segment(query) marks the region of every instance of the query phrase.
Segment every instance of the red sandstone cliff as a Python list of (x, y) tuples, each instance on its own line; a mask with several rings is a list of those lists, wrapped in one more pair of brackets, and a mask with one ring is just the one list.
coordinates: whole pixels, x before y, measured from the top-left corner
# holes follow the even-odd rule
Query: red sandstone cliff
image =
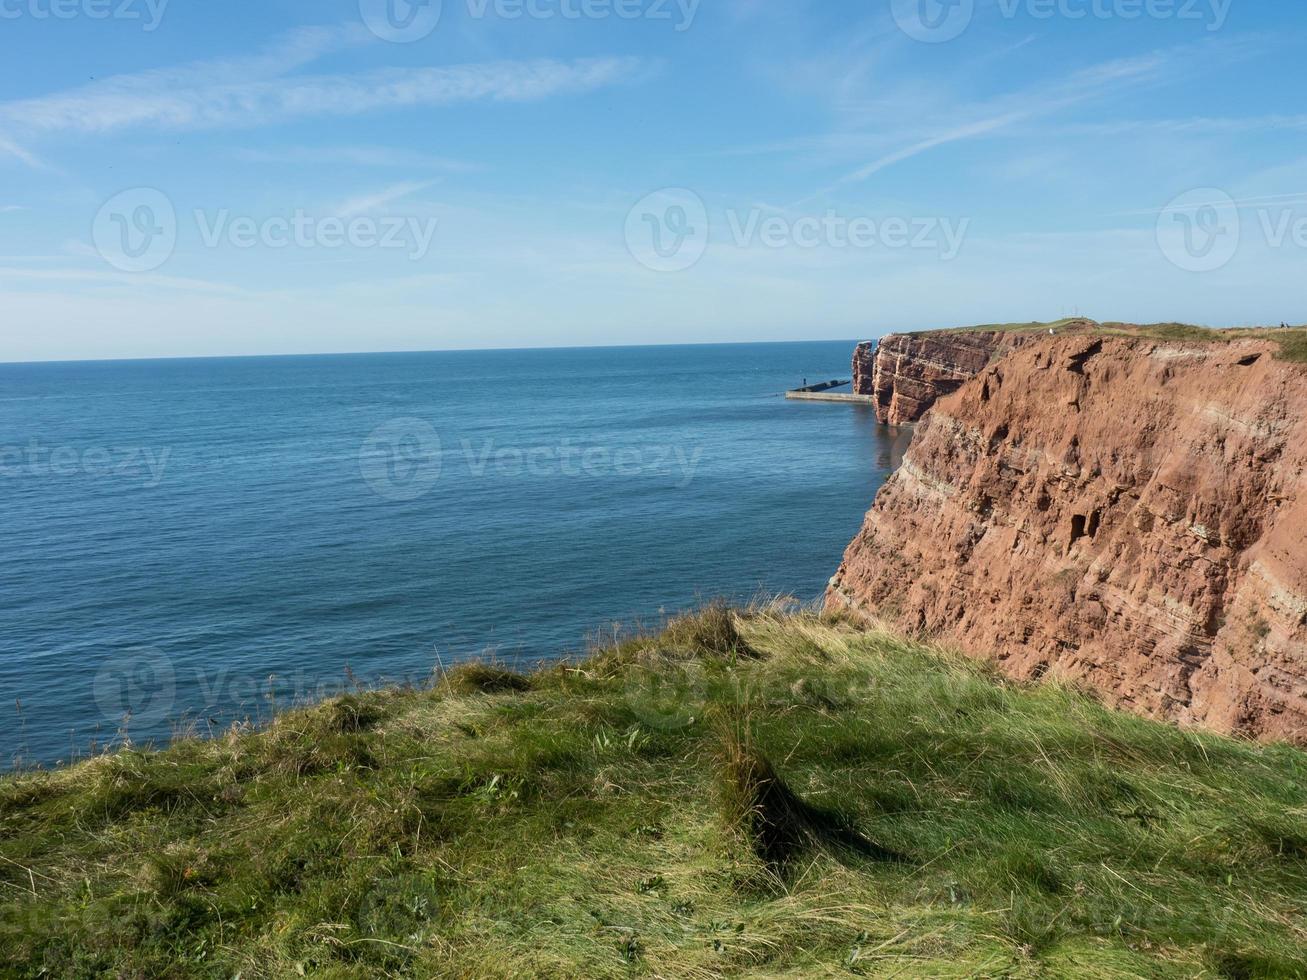
[[(878, 420), (883, 424), (899, 425), (917, 422), (939, 398), (955, 391), (997, 359), (1018, 348), (1048, 337), (1043, 329), (1018, 331), (1002, 330), (935, 331), (920, 333), (888, 335), (877, 344), (868, 343), (858, 346), (853, 359), (853, 390), (859, 394), (874, 396)], [(1076, 332), (1091, 327), (1089, 321), (1076, 321), (1058, 326), (1058, 333)]]
[(886, 483), (832, 583), (827, 604), (876, 614), (906, 628), (950, 639), (976, 655), (992, 655), (1015, 678), (1034, 678), (1049, 672), (1091, 685), (1119, 704), (1154, 716), (1262, 737), (1307, 740), (1307, 368), (1275, 359), (1276, 346), (1264, 341), (1197, 344), (1093, 336), (1044, 336), (981, 370), (978, 377), (938, 403), (918, 428), (901, 469)]

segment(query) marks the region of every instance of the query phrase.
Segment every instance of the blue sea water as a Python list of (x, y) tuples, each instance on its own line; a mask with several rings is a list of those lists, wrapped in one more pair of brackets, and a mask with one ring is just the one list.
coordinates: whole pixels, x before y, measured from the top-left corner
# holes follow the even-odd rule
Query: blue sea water
[(891, 439), (863, 406), (786, 402), (781, 393), (800, 382), (848, 376), (852, 342), (0, 365), (0, 517), (5, 531), (0, 573), (0, 762), (54, 763), (121, 739), (160, 742), (187, 723), (201, 732), (361, 682), (426, 680), (433, 668), (491, 651), (502, 661), (530, 663), (581, 651), (588, 634), (670, 613), (719, 595), (742, 602), (760, 593), (818, 597), (890, 467)]

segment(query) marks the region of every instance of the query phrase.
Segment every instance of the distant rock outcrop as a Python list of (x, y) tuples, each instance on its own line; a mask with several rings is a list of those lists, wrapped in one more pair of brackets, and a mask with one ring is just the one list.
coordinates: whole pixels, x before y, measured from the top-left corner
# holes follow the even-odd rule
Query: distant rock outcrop
[[(862, 344), (856, 350), (853, 363), (855, 393), (874, 396), (878, 420), (883, 424), (900, 425), (918, 422), (940, 397), (951, 393), (983, 370), (995, 359), (1048, 335), (1046, 329), (998, 330), (978, 330), (890, 334), (877, 343)], [(1090, 326), (1089, 321), (1076, 321), (1057, 327), (1059, 333), (1073, 333)]]

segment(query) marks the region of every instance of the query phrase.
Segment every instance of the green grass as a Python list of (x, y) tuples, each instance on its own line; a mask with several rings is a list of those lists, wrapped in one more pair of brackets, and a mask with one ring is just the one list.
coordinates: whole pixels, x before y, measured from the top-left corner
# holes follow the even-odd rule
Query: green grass
[(1033, 321), (1022, 323), (1004, 323), (984, 324), (926, 332), (954, 333), (993, 332), (1024, 333), (1029, 332), (1042, 333), (1048, 330), (1064, 327), (1069, 324), (1082, 322), (1082, 318), (1065, 318), (1046, 322), (1040, 321)]
[(1151, 324), (1128, 324), (1109, 322), (1098, 325), (1104, 333), (1179, 342), (1203, 342), (1220, 343), (1234, 338), (1232, 332), (1219, 330), (1202, 326), (1172, 322)]
[(1043, 333), (1050, 329), (1062, 329), (1071, 324), (1085, 324), (1095, 333), (1107, 335), (1180, 342), (1224, 343), (1233, 340), (1270, 340), (1280, 345), (1280, 360), (1298, 363), (1307, 363), (1307, 327), (1295, 327), (1289, 330), (1270, 328), (1219, 329), (1180, 323), (1131, 324), (1116, 322), (1099, 323), (1085, 318), (1066, 318), (1050, 322), (989, 324), (925, 332), (930, 333), (1008, 332), (1019, 333)]
[(1307, 363), (1307, 328), (1294, 328), (1290, 330), (1269, 330), (1258, 333), (1265, 338), (1273, 340), (1280, 345), (1280, 359), (1296, 363)]
[(427, 690), (364, 692), (279, 716), (267, 729), (96, 758), (73, 767), (0, 779), (0, 975), (64, 977), (729, 977), (1274, 977), (1307, 975), (1307, 754), (1169, 727), (1115, 712), (1063, 686), (1017, 686), (954, 654), (817, 616), (761, 610), (738, 616), (716, 606), (657, 635), (627, 638), (581, 662), (520, 678), (493, 667), (463, 669)]

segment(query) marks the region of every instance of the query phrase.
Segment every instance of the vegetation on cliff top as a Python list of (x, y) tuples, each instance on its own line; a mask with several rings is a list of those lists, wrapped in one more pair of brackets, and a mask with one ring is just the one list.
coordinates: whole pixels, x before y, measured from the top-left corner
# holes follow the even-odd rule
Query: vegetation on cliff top
[(936, 331), (922, 331), (926, 333), (978, 333), (993, 332), (1016, 333), (1042, 333), (1052, 329), (1062, 328), (1072, 324), (1089, 324), (1093, 322), (1080, 318), (1065, 318), (1053, 321), (1034, 321), (1018, 323), (994, 323), (943, 329)]
[(1133, 324), (1117, 322), (1099, 322), (1079, 317), (1047, 322), (988, 324), (924, 332), (930, 333), (1014, 332), (1021, 333), (1038, 333), (1069, 328), (1080, 332), (1180, 342), (1225, 342), (1233, 340), (1269, 340), (1280, 345), (1280, 359), (1307, 364), (1307, 327), (1294, 327), (1290, 329), (1258, 328), (1219, 329), (1179, 323)]
[(491, 666), (465, 667), (423, 689), (364, 692), (280, 716), (267, 728), (150, 752), (129, 749), (63, 769), (0, 779), (0, 975), (64, 977), (653, 976), (922, 976), (1263, 977), (1307, 974), (1307, 753), (1172, 728), (1113, 711), (1063, 685), (1014, 685), (966, 658), (833, 619), (766, 609), (738, 615), (716, 607), (593, 653), (589, 660), (522, 677)]

